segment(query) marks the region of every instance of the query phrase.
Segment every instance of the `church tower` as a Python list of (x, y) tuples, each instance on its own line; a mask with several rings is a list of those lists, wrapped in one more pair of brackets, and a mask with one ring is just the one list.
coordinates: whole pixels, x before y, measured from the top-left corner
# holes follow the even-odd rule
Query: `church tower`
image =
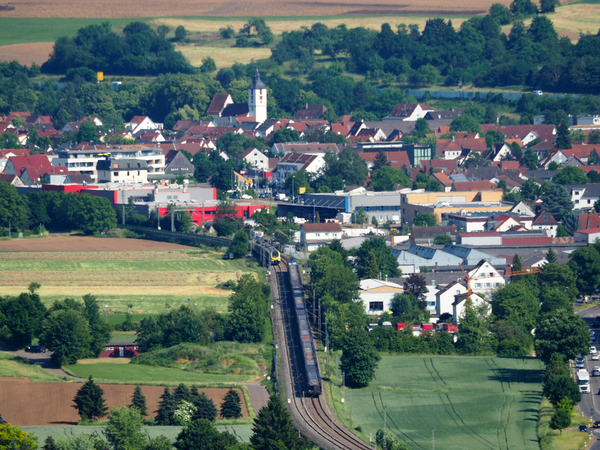
[(267, 120), (267, 88), (261, 80), (259, 72), (257, 67), (253, 80), (248, 89), (248, 101), (249, 115), (255, 118), (256, 122), (262, 123)]

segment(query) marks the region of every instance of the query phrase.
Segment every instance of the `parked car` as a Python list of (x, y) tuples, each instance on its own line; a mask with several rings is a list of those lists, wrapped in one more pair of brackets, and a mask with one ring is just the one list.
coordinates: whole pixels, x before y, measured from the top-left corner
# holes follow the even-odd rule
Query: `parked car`
[(594, 354), (598, 353), (596, 348), (595, 346), (591, 346), (589, 352), (589, 353), (593, 355)]
[(580, 425), (578, 430), (581, 432), (581, 431), (586, 432), (587, 432), (587, 426), (585, 425)]
[(233, 194), (229, 197), (232, 199), (241, 199), (242, 197), (236, 194)]
[(596, 328), (599, 327), (600, 327), (600, 321), (596, 320), (595, 320), (592, 325), (592, 327)]
[(28, 347), (24, 350), (27, 352), (34, 353), (46, 353), (46, 349), (42, 346), (38, 345), (33, 345)]
[(599, 361), (600, 359), (600, 354), (596, 353), (592, 355), (591, 360), (594, 361)]
[(240, 197), (243, 199), (252, 199), (254, 198), (250, 195), (245, 194)]
[(593, 428), (600, 428), (600, 421), (595, 421), (593, 425)]
[(228, 253), (226, 253), (222, 255), (222, 259), (225, 260), (231, 259), (230, 258), (230, 254)]

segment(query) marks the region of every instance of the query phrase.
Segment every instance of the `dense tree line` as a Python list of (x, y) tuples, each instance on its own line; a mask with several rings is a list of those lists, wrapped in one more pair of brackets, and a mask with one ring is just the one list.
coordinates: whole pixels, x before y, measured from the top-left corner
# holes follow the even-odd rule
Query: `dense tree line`
[(40, 225), (53, 230), (79, 230), (87, 234), (108, 230), (117, 227), (116, 214), (110, 203), (106, 198), (83, 194), (79, 195), (52, 191), (44, 191), (22, 195), (18, 194), (16, 187), (4, 181), (0, 181), (0, 227), (5, 228), (4, 234), (8, 234), (9, 220), (12, 230), (28, 230), (37, 229)]
[(266, 333), (269, 295), (269, 289), (268, 285), (258, 282), (253, 275), (245, 274), (238, 281), (229, 299), (229, 315), (218, 314), (214, 309), (195, 310), (187, 306), (182, 306), (178, 309), (163, 313), (155, 318), (151, 317), (142, 320), (138, 326), (137, 343), (142, 351), (149, 351), (172, 347), (184, 343), (207, 344), (214, 341), (229, 340), (245, 343), (261, 343)]
[(74, 38), (60, 37), (55, 43), (54, 48), (49, 60), (44, 63), (41, 68), (42, 73), (57, 74), (65, 73), (70, 69), (79, 69), (84, 68), (116, 75), (154, 75), (166, 73), (194, 73), (197, 69), (191, 66), (180, 52), (175, 51), (172, 43), (151, 29), (147, 24), (140, 22), (132, 22), (123, 28), (123, 36), (119, 35), (112, 31), (110, 23), (106, 22), (99, 25), (92, 25), (79, 29)]
[[(360, 27), (349, 29), (342, 25), (332, 29), (320, 23), (299, 31), (285, 32), (273, 50), (272, 57), (278, 64), (293, 60), (299, 69), (310, 72), (314, 64), (314, 56), (317, 50), (335, 59), (340, 55), (348, 56), (344, 69), (350, 72), (366, 74), (368, 79), (406, 82), (416, 86), (442, 83), (454, 87), (458, 82), (475, 84), (479, 86), (526, 85), (542, 89), (584, 93), (596, 92), (600, 86), (600, 77), (592, 75), (599, 63), (598, 54), (600, 35), (582, 35), (577, 44), (572, 44), (569, 38), (559, 38), (550, 19), (542, 15), (534, 17), (530, 25), (526, 26), (522, 19), (537, 12), (537, 7), (530, 2), (518, 1), (512, 13), (501, 5), (493, 5), (490, 15), (474, 17), (464, 22), (457, 31), (450, 22), (440, 18), (429, 19), (421, 33), (416, 25), (400, 25), (396, 31), (388, 24), (383, 24), (379, 32)], [(501, 33), (501, 25), (512, 22), (512, 27), (508, 34)]]
[(110, 337), (110, 326), (103, 321), (100, 315), (100, 305), (96, 297), (89, 295), (83, 296), (83, 303), (68, 298), (62, 301), (57, 301), (48, 309), (41, 303), (39, 295), (34, 291), (40, 285), (32, 282), (29, 293), (23, 293), (16, 297), (8, 296), (0, 297), (0, 338), (15, 348), (22, 348), (30, 345), (34, 338), (39, 338), (39, 343), (52, 351), (52, 361), (59, 367), (65, 364), (74, 364), (79, 358), (97, 357), (104, 348)]

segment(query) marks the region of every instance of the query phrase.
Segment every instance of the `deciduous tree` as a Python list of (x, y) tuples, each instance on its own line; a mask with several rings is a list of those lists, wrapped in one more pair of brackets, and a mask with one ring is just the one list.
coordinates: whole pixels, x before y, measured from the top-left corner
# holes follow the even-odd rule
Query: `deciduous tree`
[(116, 450), (133, 450), (144, 449), (148, 440), (147, 434), (142, 430), (143, 424), (143, 418), (139, 409), (134, 406), (130, 408), (123, 406), (118, 406), (110, 410), (109, 421), (104, 432), (108, 443)]
[(559, 353), (563, 355), (568, 359), (573, 359), (579, 354), (587, 354), (589, 350), (589, 330), (583, 320), (578, 316), (564, 309), (559, 309), (541, 316), (535, 334), (535, 348), (537, 356), (544, 362), (548, 362), (554, 353)]
[(378, 364), (381, 358), (377, 352), (372, 342), (369, 338), (368, 333), (362, 328), (348, 330), (342, 340), (342, 349), (343, 353), (340, 367), (345, 375), (347, 384), (354, 387), (364, 387), (368, 386), (375, 374)]

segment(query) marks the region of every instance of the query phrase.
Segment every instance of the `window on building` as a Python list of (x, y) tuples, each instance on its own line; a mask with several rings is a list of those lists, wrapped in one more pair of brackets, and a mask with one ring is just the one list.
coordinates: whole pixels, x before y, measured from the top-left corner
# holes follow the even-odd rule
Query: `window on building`
[(114, 176), (118, 176), (118, 172), (115, 171), (114, 174)]
[(486, 285), (485, 283), (486, 287), (491, 287), (491, 283), (486, 283)]
[(130, 176), (130, 172), (128, 170), (127, 175), (128, 176)]
[(320, 233), (316, 233), (316, 237), (320, 237)]
[(369, 311), (383, 311), (383, 302), (369, 302)]
[(479, 288), (481, 287), (481, 283), (476, 283), (476, 287)]
[(137, 175), (139, 176), (140, 175), (140, 171), (138, 171)]

